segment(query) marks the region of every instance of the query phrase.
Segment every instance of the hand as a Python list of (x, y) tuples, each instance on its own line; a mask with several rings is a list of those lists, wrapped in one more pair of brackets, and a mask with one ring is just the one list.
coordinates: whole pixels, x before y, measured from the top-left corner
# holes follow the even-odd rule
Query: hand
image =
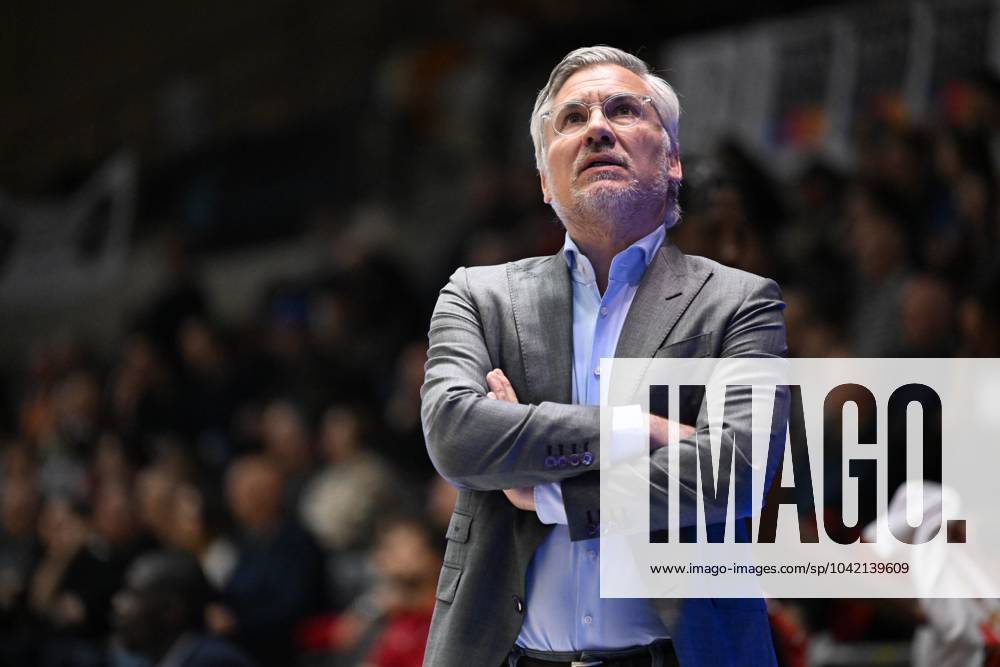
[(501, 369), (494, 369), (487, 374), (486, 379), (488, 390), (487, 397), (491, 399), (506, 401), (512, 403), (519, 403), (518, 399), (510, 382)]
[[(488, 389), (487, 398), (491, 400), (499, 400), (514, 403), (519, 403), (516, 394), (510, 382), (501, 369), (494, 369), (487, 374), (486, 379)], [(534, 499), (534, 492), (533, 487), (512, 489), (504, 489), (504, 494), (513, 506), (521, 510), (534, 512), (536, 509)]]
[[(654, 451), (661, 448), (677, 442), (670, 439), (670, 429), (672, 424), (677, 423), (664, 418), (650, 414), (649, 419), (650, 445), (650, 451)], [(695, 433), (696, 428), (682, 423), (678, 424), (679, 432), (679, 438), (683, 439), (688, 437)]]
[(534, 487), (525, 487), (527, 488), (504, 489), (503, 492), (512, 505), (521, 510), (535, 512), (536, 508), (534, 498)]

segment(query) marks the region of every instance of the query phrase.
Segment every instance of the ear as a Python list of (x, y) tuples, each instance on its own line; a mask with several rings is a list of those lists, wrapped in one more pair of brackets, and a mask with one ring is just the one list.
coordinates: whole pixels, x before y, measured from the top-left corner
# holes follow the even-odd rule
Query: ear
[(551, 203), (551, 196), (547, 184), (547, 180), (545, 174), (539, 169), (540, 186), (542, 191), (544, 203), (549, 204)]
[(682, 167), (679, 154), (675, 152), (668, 157), (670, 165), (668, 172), (668, 176), (671, 180), (682, 181)]

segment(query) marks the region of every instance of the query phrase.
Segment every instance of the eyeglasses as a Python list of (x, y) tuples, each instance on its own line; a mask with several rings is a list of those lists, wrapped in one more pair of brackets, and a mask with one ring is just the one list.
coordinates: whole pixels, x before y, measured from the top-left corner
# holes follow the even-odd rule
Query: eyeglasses
[(558, 134), (564, 136), (573, 136), (583, 131), (589, 124), (592, 107), (600, 107), (605, 118), (615, 127), (626, 128), (638, 124), (645, 116), (645, 105), (652, 102), (652, 98), (631, 93), (620, 93), (607, 97), (602, 103), (587, 104), (577, 101), (566, 102), (541, 115), (543, 119), (551, 119), (553, 129)]

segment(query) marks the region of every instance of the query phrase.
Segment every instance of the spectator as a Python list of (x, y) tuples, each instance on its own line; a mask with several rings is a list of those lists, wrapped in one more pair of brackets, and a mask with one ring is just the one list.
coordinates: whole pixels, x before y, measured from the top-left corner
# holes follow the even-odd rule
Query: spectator
[(367, 443), (367, 430), (360, 413), (348, 407), (331, 407), (324, 413), (321, 426), (320, 447), (326, 465), (304, 492), (300, 509), (303, 522), (326, 548), (338, 551), (347, 551), (364, 547), (370, 544), (376, 518), (393, 510), (396, 499), (395, 482), (385, 463), (371, 451)]
[(385, 403), (383, 422), (385, 426), (384, 447), (385, 453), (391, 460), (395, 468), (409, 480), (422, 485), (434, 476), (435, 472), (425, 451), (423, 432), (420, 417), (420, 390), (423, 380), (424, 364), (427, 358), (427, 344), (425, 339), (406, 344), (396, 359), (392, 389)]
[(897, 356), (908, 357), (942, 357), (951, 356), (954, 351), (954, 312), (952, 306), (954, 299), (948, 285), (941, 279), (927, 275), (919, 275), (908, 280), (901, 293), (901, 343)]
[(316, 612), (321, 604), (324, 589), (322, 557), (318, 547), (292, 516), (283, 512), (283, 480), (279, 469), (267, 456), (251, 455), (235, 461), (229, 469), (226, 480), (227, 501), (239, 531), (236, 565), (222, 592), (222, 602), (208, 608), (208, 627), (217, 634), (231, 635), (260, 665), (285, 665), (289, 655), (293, 654), (292, 634), (296, 624), (309, 614)]
[(172, 540), (174, 545), (197, 558), (208, 581), (218, 590), (223, 590), (236, 565), (237, 552), (233, 542), (224, 535), (223, 508), (215, 506), (214, 499), (207, 489), (200, 489), (189, 483), (181, 483), (173, 492), (173, 525)]
[(137, 518), (141, 527), (145, 531), (160, 545), (170, 544), (174, 520), (172, 502), (173, 494), (180, 481), (176, 473), (163, 464), (156, 464), (141, 470), (137, 476), (135, 487)]
[(320, 428), (320, 446), (325, 465), (305, 490), (298, 508), (302, 522), (330, 554), (327, 567), (335, 606), (341, 607), (347, 604), (367, 586), (369, 575), (366, 569), (367, 551), (371, 544), (375, 523), (379, 517), (392, 512), (400, 500), (394, 475), (378, 455), (371, 451), (367, 439), (368, 428), (359, 412), (348, 407), (330, 407), (324, 414)]
[(104, 660), (104, 640), (107, 635), (111, 598), (118, 585), (118, 578), (108, 556), (93, 539), (89, 523), (89, 508), (82, 502), (56, 496), (47, 500), (43, 508), (39, 531), (45, 552), (33, 575), (29, 596), (30, 609), (37, 616), (49, 638), (40, 649), (39, 664), (44, 667), (102, 665)]
[(300, 408), (292, 400), (275, 400), (266, 405), (261, 416), (260, 431), (264, 450), (279, 467), (284, 479), (285, 501), (290, 509), (296, 506), (303, 489), (314, 468), (309, 427)]
[(900, 220), (887, 197), (871, 187), (864, 186), (855, 189), (851, 196), (848, 209), (852, 257), (855, 274), (856, 302), (850, 324), (850, 343), (857, 357), (877, 357), (890, 356), (897, 347), (901, 294), (909, 272), (905, 244)]
[(224, 640), (204, 633), (204, 618), (211, 591), (196, 560), (189, 555), (177, 552), (157, 552), (141, 556), (130, 568), (125, 579), (125, 586), (114, 597), (114, 623), (116, 639), (125, 650), (162, 667), (249, 667), (252, 662), (235, 647)]
[(436, 525), (417, 517), (396, 517), (383, 523), (375, 547), (370, 556), (371, 565), (376, 575), (368, 590), (353, 603), (351, 607), (339, 615), (319, 620), (306, 630), (317, 644), (323, 642), (339, 657), (338, 664), (360, 664), (366, 667), (415, 667), (421, 665), (435, 599), (435, 592), (443, 555), (443, 545)]
[(962, 356), (979, 357), (1000, 357), (1000, 271), (994, 269), (993, 273), (982, 281), (962, 302), (960, 308), (961, 348)]
[(33, 636), (27, 606), (27, 593), (32, 574), (40, 555), (40, 548), (35, 531), (40, 499), (33, 480), (8, 476), (3, 481), (0, 498), (0, 575), (0, 664), (29, 664), (32, 659), (31, 649)]

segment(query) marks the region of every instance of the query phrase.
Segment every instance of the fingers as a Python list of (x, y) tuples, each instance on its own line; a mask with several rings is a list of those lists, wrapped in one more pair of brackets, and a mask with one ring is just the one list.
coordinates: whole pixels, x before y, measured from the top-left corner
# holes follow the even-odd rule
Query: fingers
[(534, 491), (532, 487), (526, 487), (524, 488), (518, 488), (504, 489), (503, 492), (511, 504), (519, 509), (527, 511), (536, 511), (534, 499)]
[(651, 451), (677, 442), (672, 437), (672, 427), (676, 425), (678, 429), (678, 436), (680, 440), (687, 438), (695, 434), (697, 428), (682, 423), (670, 420), (654, 415), (649, 415), (650, 443), (650, 447)]
[(500, 369), (496, 369), (503, 387), (504, 393), (508, 401), (515, 403), (519, 402), (518, 401), (516, 394), (509, 380)]
[(518, 399), (510, 382), (500, 369), (494, 369), (487, 374), (486, 379), (487, 386), (489, 390), (487, 396), (499, 400), (503, 400), (508, 402), (517, 403)]

